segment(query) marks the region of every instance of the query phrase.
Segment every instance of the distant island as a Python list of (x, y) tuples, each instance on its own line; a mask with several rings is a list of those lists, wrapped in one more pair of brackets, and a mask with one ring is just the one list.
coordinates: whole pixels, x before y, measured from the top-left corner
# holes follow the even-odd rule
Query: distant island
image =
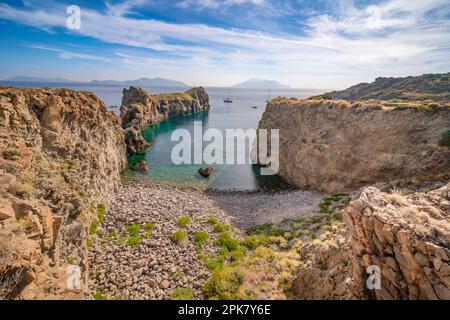
[(136, 86), (150, 86), (173, 87), (188, 87), (188, 85), (180, 81), (176, 81), (168, 79), (160, 78), (138, 78), (140, 79), (132, 80), (121, 81), (111, 80), (103, 80), (105, 81), (98, 80), (94, 80), (90, 82), (91, 84), (112, 85)]
[(257, 78), (252, 78), (244, 82), (232, 86), (233, 88), (248, 89), (289, 89), (290, 87), (286, 85), (284, 85), (274, 80), (261, 79)]
[[(111, 85), (134, 86), (145, 86), (168, 87), (188, 87), (188, 85), (180, 81), (176, 81), (168, 79), (160, 78), (138, 78), (140, 79), (132, 80), (119, 81), (115, 80), (94, 80), (90, 82), (85, 82), (95, 85)], [(51, 83), (83, 83), (83, 81), (74, 81), (62, 78), (48, 78), (38, 77), (20, 76), (15, 77), (2, 80), (0, 81), (11, 82), (31, 82), (44, 83), (46, 82)]]

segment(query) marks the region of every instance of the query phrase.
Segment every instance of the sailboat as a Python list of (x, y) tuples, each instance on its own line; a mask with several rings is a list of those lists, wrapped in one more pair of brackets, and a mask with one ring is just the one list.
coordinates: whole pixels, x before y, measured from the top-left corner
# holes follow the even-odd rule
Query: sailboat
[(228, 88), (228, 94), (227, 98), (222, 101), (225, 103), (233, 103), (233, 102), (230, 98), (230, 88)]
[(269, 88), (268, 99), (266, 101), (268, 104), (271, 100), (271, 92)]

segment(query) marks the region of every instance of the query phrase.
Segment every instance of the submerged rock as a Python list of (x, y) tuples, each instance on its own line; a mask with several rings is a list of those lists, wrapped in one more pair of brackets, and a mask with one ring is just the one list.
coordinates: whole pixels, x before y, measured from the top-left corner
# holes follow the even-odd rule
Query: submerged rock
[(214, 172), (215, 168), (211, 166), (207, 166), (209, 167), (200, 168), (198, 169), (198, 173), (205, 178), (207, 178)]
[(142, 160), (132, 165), (131, 170), (137, 172), (144, 173), (148, 173), (149, 171), (149, 167), (146, 161), (144, 160)]

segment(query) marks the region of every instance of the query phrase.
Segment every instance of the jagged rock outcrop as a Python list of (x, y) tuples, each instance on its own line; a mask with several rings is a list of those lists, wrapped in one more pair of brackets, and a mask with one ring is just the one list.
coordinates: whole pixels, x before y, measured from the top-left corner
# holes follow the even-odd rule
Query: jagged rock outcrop
[(410, 178), (420, 178), (426, 180), (437, 175), (450, 172), (450, 148), (442, 143), (443, 136), (450, 128), (450, 106), (435, 104), (423, 107), (412, 104), (402, 104), (374, 102), (354, 103), (343, 101), (313, 100), (301, 100), (280, 98), (270, 101), (259, 125), (259, 129), (279, 129), (280, 137), (279, 161), (280, 167), (278, 174), (292, 184), (303, 189), (311, 188), (330, 192), (352, 190), (375, 183)]
[(132, 86), (128, 89), (123, 89), (123, 94), (121, 110), (121, 116), (123, 123), (128, 154), (140, 153), (145, 151), (149, 146), (140, 133), (140, 130), (149, 125), (154, 124), (173, 116), (181, 116), (206, 111), (210, 108), (208, 95), (203, 87), (194, 88), (182, 93), (150, 95), (144, 89)]
[[(360, 298), (391, 299), (450, 299), (450, 183), (446, 187), (427, 193), (416, 193), (408, 196), (404, 196), (398, 193), (384, 193), (373, 187), (365, 188), (358, 199), (350, 203), (349, 207), (345, 210), (344, 217), (352, 238), (352, 255), (354, 294)], [(377, 266), (381, 274), (381, 289), (369, 290), (366, 284), (368, 276), (367, 270), (368, 266)]]
[[(120, 120), (105, 108), (104, 103), (91, 93), (59, 89), (20, 89), (0, 86), (0, 298), (41, 299), (82, 297), (84, 281), (88, 270), (86, 244), (87, 230), (95, 211), (95, 206), (100, 203), (109, 204), (120, 183), (120, 172), (126, 168), (126, 156), (123, 131)], [(68, 265), (79, 266), (82, 274), (81, 289), (72, 291), (67, 288), (67, 269)]]

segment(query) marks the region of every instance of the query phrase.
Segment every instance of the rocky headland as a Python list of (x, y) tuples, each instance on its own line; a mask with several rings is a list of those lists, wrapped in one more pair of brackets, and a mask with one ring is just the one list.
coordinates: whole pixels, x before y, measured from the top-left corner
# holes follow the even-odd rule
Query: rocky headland
[(279, 175), (290, 183), (302, 189), (314, 189), (330, 192), (338, 192), (355, 190), (364, 186), (404, 179), (413, 179), (424, 181), (439, 180), (450, 173), (450, 150), (444, 141), (450, 127), (450, 105), (442, 103), (419, 104), (411, 103), (397, 103), (378, 101), (353, 102), (326, 100), (303, 100), (279, 98), (271, 101), (268, 105), (259, 124), (259, 129), (279, 129), (280, 139), (279, 161), (280, 165)]
[(187, 115), (209, 110), (209, 97), (205, 90), (201, 87), (191, 89), (183, 93), (151, 95), (142, 88), (132, 86), (128, 89), (123, 90), (122, 106), (120, 107), (122, 121), (125, 132), (125, 137), (127, 148), (127, 153), (132, 154), (144, 152), (149, 146), (140, 133), (142, 129), (149, 125), (157, 123), (170, 117)]

